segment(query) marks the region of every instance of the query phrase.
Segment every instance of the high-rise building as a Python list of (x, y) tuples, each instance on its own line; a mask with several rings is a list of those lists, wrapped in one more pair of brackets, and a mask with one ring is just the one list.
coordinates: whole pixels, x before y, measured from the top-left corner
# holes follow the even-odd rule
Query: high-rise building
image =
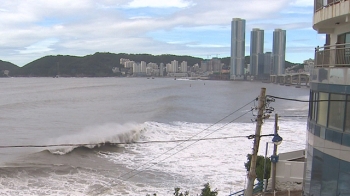
[(267, 75), (271, 75), (272, 74), (271, 70), (272, 66), (272, 53), (270, 52), (266, 52), (264, 55), (264, 67), (263, 65), (264, 70), (263, 73)]
[(180, 65), (180, 69), (182, 73), (187, 73), (187, 61), (183, 61)]
[(147, 66), (145, 61), (141, 61), (140, 65), (141, 73), (146, 73), (146, 68)]
[(244, 79), (245, 56), (245, 20), (238, 18), (233, 18), (232, 22), (231, 23), (231, 51), (230, 72), (230, 79), (235, 80), (240, 80)]
[(273, 49), (272, 53), (273, 57), (273, 74), (276, 75), (281, 75), (285, 73), (285, 62), (286, 42), (286, 30), (279, 29), (275, 29), (273, 33)]
[(161, 77), (164, 75), (164, 63), (160, 63), (159, 70), (161, 71), (159, 72)]
[(250, 50), (250, 71), (249, 69), (250, 75), (251, 75), (255, 76), (263, 74), (264, 69), (263, 68), (264, 59), (263, 61), (264, 45), (264, 30), (258, 29), (259, 28), (255, 28), (251, 31)]
[(350, 13), (349, 9), (343, 8), (350, 8), (350, 1), (330, 1), (314, 0), (313, 28), (320, 34), (326, 34), (327, 39), (324, 47), (316, 47), (315, 54), (315, 62), (310, 74), (310, 94), (309, 113), (307, 123), (307, 145), (306, 162), (303, 185), (303, 195), (309, 196), (314, 195), (350, 195), (350, 49), (350, 24), (349, 26)]
[(172, 61), (171, 62), (171, 68), (173, 73), (177, 73), (178, 71), (178, 61), (174, 60)]

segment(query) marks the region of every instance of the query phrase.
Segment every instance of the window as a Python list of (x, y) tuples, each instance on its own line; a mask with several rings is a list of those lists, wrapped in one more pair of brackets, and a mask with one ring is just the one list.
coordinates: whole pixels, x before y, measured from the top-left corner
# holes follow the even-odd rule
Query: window
[(317, 92), (313, 92), (313, 101), (315, 102), (312, 103), (313, 105), (312, 109), (313, 107), (312, 116), (312, 120), (316, 120), (316, 116), (317, 112), (316, 114), (317, 110), (317, 102), (316, 102), (318, 99), (318, 93)]
[(329, 105), (330, 103), (329, 112), (329, 116), (328, 127), (336, 129), (343, 131), (344, 119), (345, 97), (346, 99), (345, 95), (337, 94), (330, 94), (330, 100)]
[(339, 172), (339, 161), (338, 159), (334, 157), (323, 153), (323, 164), (322, 173), (321, 192), (320, 196), (327, 196), (336, 195), (337, 189), (337, 183)]
[(317, 115), (317, 123), (323, 126), (327, 126), (327, 122), (328, 106), (329, 94), (327, 93), (319, 92), (318, 106)]
[(313, 119), (313, 114), (312, 116), (313, 112), (313, 101), (312, 103), (313, 99), (313, 93), (311, 90), (310, 92), (309, 101), (310, 99), (309, 106), (309, 112), (308, 116), (309, 114), (309, 119)]
[(347, 96), (347, 97), (345, 117), (345, 132), (350, 132), (350, 95)]

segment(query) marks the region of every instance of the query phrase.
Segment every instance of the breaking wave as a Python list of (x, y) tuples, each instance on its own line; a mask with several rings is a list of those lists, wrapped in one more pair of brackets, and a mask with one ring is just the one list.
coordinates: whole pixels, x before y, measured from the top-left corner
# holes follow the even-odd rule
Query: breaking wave
[(109, 146), (113, 145), (117, 143), (132, 143), (139, 140), (141, 132), (145, 129), (145, 124), (139, 124), (133, 123), (121, 124), (110, 123), (108, 124), (102, 125), (84, 128), (83, 130), (77, 133), (70, 135), (65, 135), (49, 141), (49, 144), (59, 145), (63, 144), (68, 146), (52, 147), (46, 148), (51, 154), (63, 155), (69, 153), (77, 148), (90, 148), (88, 149), (98, 148), (102, 146)]

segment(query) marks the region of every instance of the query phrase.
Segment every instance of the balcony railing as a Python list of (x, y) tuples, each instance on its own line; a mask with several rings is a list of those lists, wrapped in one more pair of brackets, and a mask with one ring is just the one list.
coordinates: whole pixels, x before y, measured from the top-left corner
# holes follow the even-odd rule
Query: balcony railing
[(345, 44), (328, 45), (324, 47), (319, 47), (315, 48), (315, 67), (350, 67), (350, 43)]
[(331, 6), (338, 3), (342, 1), (348, 1), (346, 0), (314, 0), (314, 12), (316, 13), (318, 11), (323, 9), (323, 8)]

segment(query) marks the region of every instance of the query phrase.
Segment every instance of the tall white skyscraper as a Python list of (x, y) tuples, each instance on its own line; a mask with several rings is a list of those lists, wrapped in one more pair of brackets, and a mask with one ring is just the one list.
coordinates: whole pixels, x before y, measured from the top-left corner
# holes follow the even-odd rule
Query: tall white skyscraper
[(273, 49), (272, 53), (273, 57), (273, 74), (276, 75), (280, 75), (285, 73), (285, 62), (286, 42), (286, 30), (279, 29), (275, 29), (273, 33)]
[(264, 45), (264, 30), (258, 29), (259, 28), (255, 28), (251, 31), (250, 50), (250, 71), (249, 69), (250, 74), (255, 76), (260, 75), (263, 73), (263, 67), (264, 59), (263, 61)]
[(240, 80), (244, 79), (245, 56), (245, 20), (238, 18), (233, 18), (232, 22), (231, 23), (231, 52), (230, 73), (230, 79), (235, 80)]

